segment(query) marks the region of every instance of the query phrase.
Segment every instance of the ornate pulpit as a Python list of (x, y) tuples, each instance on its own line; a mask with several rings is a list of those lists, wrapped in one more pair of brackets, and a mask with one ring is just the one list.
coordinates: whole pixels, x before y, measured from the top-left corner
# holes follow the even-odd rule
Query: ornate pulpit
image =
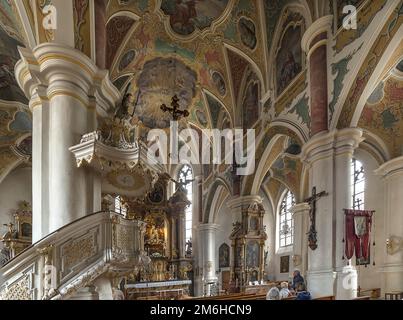
[(264, 209), (262, 205), (257, 203), (255, 203), (246, 207), (242, 208), (242, 216), (241, 221), (234, 224), (234, 228), (230, 238), (232, 241), (233, 260), (231, 266), (231, 278), (233, 283), (242, 290), (250, 283), (262, 283), (264, 276), (264, 249), (265, 241), (267, 238), (263, 223)]

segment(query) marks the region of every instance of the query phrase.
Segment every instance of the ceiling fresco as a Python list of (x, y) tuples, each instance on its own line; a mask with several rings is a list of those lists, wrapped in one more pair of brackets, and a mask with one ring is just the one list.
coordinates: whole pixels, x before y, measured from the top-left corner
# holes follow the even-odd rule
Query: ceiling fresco
[(361, 114), (358, 126), (366, 129), (380, 137), (385, 143), (392, 158), (403, 155), (403, 80), (390, 75), (387, 79), (382, 81), (378, 84), (369, 98)]

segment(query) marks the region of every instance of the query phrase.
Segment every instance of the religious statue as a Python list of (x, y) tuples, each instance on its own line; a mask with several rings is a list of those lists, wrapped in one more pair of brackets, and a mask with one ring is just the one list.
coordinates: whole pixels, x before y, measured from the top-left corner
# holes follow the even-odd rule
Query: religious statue
[(403, 239), (402, 237), (394, 236), (390, 236), (386, 241), (387, 252), (389, 255), (393, 255), (402, 250), (403, 250)]
[(316, 220), (316, 201), (322, 197), (328, 195), (328, 193), (324, 191), (320, 192), (321, 193), (316, 193), (316, 187), (312, 187), (312, 196), (307, 199), (305, 199), (305, 202), (309, 203), (310, 207), (309, 215), (310, 221), (310, 226), (308, 234), (308, 244), (311, 249), (314, 250), (317, 248), (317, 241)]
[(183, 182), (183, 179), (179, 179), (179, 181), (175, 180), (171, 178), (170, 180), (175, 183), (176, 188), (175, 189), (177, 193), (179, 191), (184, 193), (187, 194), (187, 191), (185, 187), (190, 183), (196, 180), (194, 179), (185, 179)]
[(186, 243), (186, 256), (191, 256), (192, 254), (192, 242), (190, 238)]
[(159, 240), (159, 236), (158, 229), (154, 226), (156, 225), (151, 225), (150, 232), (150, 240), (154, 242), (158, 242)]
[(130, 93), (126, 93), (122, 100), (121, 104), (120, 105), (117, 109), (114, 116), (114, 119), (118, 119), (121, 121), (128, 118), (129, 116), (129, 107), (133, 105), (134, 99), (133, 95)]
[(269, 251), (267, 250), (266, 250), (264, 252), (264, 265), (266, 268), (267, 264), (268, 255)]

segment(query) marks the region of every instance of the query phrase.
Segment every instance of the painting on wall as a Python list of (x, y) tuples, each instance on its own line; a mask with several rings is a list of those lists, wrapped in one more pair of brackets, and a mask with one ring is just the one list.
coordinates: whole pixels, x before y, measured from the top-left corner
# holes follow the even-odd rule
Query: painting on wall
[(228, 4), (229, 0), (206, 0), (202, 1), (192, 0), (163, 0), (161, 4), (161, 10), (170, 17), (170, 23), (172, 30), (181, 35), (189, 35), (197, 29), (202, 30), (211, 26), (213, 22), (219, 18), (224, 12)]
[(168, 58), (157, 58), (147, 62), (144, 66), (137, 83), (138, 91), (134, 94), (138, 100), (135, 111), (135, 115), (142, 121), (143, 125), (149, 128), (157, 128), (164, 129), (169, 127), (172, 118), (169, 113), (165, 113), (159, 108), (163, 104), (170, 106), (173, 96), (176, 95), (179, 99), (179, 104), (180, 110), (186, 110), (191, 106), (196, 94), (196, 90), (197, 74), (191, 69), (179, 60)]
[(290, 256), (281, 256), (280, 259), (280, 273), (288, 273), (289, 271), (289, 264)]
[(239, 32), (240, 34), (241, 40), (244, 45), (252, 50), (256, 47), (257, 41), (256, 32), (256, 28), (253, 22), (245, 17), (241, 17), (241, 18), (238, 23)]
[(195, 115), (196, 113), (196, 117), (199, 123), (204, 127), (205, 127), (209, 124), (208, 123), (207, 117), (204, 111), (200, 110), (196, 110)]
[(127, 68), (133, 61), (136, 55), (136, 51), (132, 49), (131, 49), (123, 55), (119, 63), (119, 71), (121, 71)]
[(226, 268), (230, 266), (230, 246), (225, 243), (223, 243), (219, 248), (219, 268)]
[(212, 80), (215, 87), (220, 94), (221, 96), (225, 96), (226, 92), (226, 85), (223, 77), (219, 72), (215, 71), (213, 71), (211, 75)]
[(243, 125), (244, 129), (250, 129), (255, 123), (258, 119), (259, 115), (259, 82), (254, 75), (248, 78), (249, 82), (246, 88), (243, 104)]
[(25, 104), (29, 102), (20, 88), (15, 78), (14, 71), (14, 67), (19, 58), (18, 46), (24, 46), (22, 43), (5, 31), (0, 24), (0, 99), (8, 101), (17, 101)]
[(302, 70), (302, 60), (301, 37), (301, 26), (290, 26), (284, 34), (281, 42), (280, 47), (276, 57), (276, 64), (277, 68), (276, 73), (276, 77), (277, 95), (280, 95), (283, 91), (293, 80)]
[(259, 245), (258, 241), (249, 241), (246, 247), (246, 266), (249, 268), (255, 268), (259, 267)]

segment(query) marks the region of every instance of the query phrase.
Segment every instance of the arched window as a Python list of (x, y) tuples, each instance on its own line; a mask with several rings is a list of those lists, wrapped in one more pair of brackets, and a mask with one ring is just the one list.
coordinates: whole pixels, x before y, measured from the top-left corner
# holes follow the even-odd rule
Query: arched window
[[(188, 182), (185, 187), (185, 188), (187, 192), (187, 196), (189, 201), (192, 202), (192, 184), (191, 180), (193, 179), (193, 175), (191, 167), (188, 165), (184, 165), (179, 172), (178, 176), (178, 180), (184, 182)], [(185, 217), (185, 241), (191, 240), (192, 236), (192, 204), (191, 204), (186, 208)]]
[(351, 164), (351, 171), (352, 203), (353, 209), (358, 209), (356, 210), (364, 209), (365, 205), (364, 203), (365, 189), (365, 177), (364, 170), (363, 166), (361, 162), (353, 158)]
[(289, 189), (283, 197), (280, 207), (279, 222), (279, 247), (285, 247), (293, 244), (294, 230), (294, 225), (292, 215), (290, 209), (295, 203), (295, 199), (293, 194)]

